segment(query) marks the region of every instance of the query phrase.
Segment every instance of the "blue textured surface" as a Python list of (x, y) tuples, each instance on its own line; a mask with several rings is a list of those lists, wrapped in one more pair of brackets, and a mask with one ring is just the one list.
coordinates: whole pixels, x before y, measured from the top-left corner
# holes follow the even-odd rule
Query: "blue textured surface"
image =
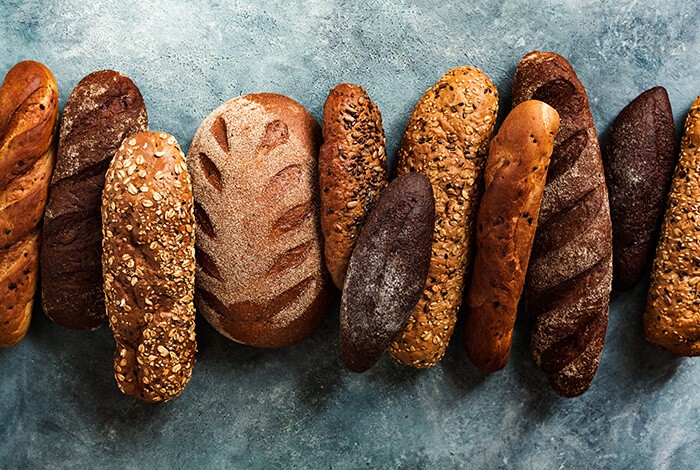
[[(112, 339), (107, 327), (91, 333), (74, 332), (53, 324), (37, 311), (26, 341), (13, 349), (0, 350), (0, 468), (146, 467), (333, 468), (379, 467), (436, 468), (699, 468), (700, 462), (700, 359), (678, 359), (648, 345), (642, 339), (641, 317), (646, 284), (613, 296), (608, 339), (599, 371), (590, 392), (573, 401), (555, 397), (529, 356), (527, 329), (519, 323), (510, 363), (504, 371), (487, 377), (472, 368), (455, 339), (442, 363), (428, 371), (413, 371), (385, 358), (364, 376), (345, 372), (338, 358), (337, 308), (320, 331), (306, 342), (283, 351), (258, 350), (228, 342), (198, 317), (199, 356), (192, 380), (182, 396), (167, 405), (149, 406), (120, 394), (112, 376)], [(391, 159), (396, 150), (411, 109), (424, 90), (451, 67), (467, 64), (480, 67), (494, 80), (501, 94), (501, 117), (508, 108), (512, 75), (518, 60), (531, 49), (554, 50), (568, 57), (588, 91), (599, 132), (603, 132), (622, 107), (643, 90), (659, 84), (668, 88), (678, 127), (700, 88), (700, 12), (696, 0), (609, 1), (561, 0), (557, 2), (388, 0), (382, 2), (194, 1), (162, 0), (149, 6), (140, 1), (87, 2), (79, 0), (30, 1), (0, 0), (0, 74), (22, 59), (37, 59), (52, 68), (59, 84), (62, 106), (76, 83), (91, 71), (110, 67), (130, 75), (141, 89), (148, 106), (151, 128), (175, 134), (185, 150), (203, 118), (223, 101), (247, 92), (270, 91), (286, 94), (306, 105), (319, 120), (327, 91), (342, 80), (364, 85), (382, 110)]]

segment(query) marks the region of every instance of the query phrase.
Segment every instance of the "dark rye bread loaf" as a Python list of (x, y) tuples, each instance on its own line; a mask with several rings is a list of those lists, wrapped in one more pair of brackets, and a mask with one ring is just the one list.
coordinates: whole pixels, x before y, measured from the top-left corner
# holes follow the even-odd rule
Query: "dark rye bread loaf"
[(671, 106), (666, 90), (660, 86), (643, 92), (623, 109), (613, 123), (601, 147), (610, 202), (613, 233), (613, 286), (620, 289), (627, 289), (636, 284), (650, 265), (660, 226), (668, 190), (677, 158), (675, 128)]
[(349, 259), (358, 236), (368, 214), (388, 181), (384, 134), (380, 112), (363, 87), (350, 84), (339, 84), (331, 90), (324, 106), (323, 125), (323, 142), (319, 156), (320, 204), (321, 223), (324, 239), (325, 262), (336, 286), (342, 288)]
[(57, 157), (45, 215), (41, 255), (42, 303), (44, 312), (54, 321), (68, 327), (82, 329), (93, 329), (101, 325), (105, 316), (101, 261), (101, 228), (100, 205), (107, 167), (125, 137), (147, 130), (147, 116), (145, 104), (138, 89), (128, 77), (110, 69), (89, 74), (80, 81), (71, 93), (62, 116)]
[(197, 131), (189, 151), (189, 158), (196, 202), (197, 234), (197, 307), (219, 332), (235, 341), (259, 347), (285, 347), (301, 341), (320, 326), (333, 300), (334, 289), (323, 261), (321, 231), (319, 222), (317, 160), (321, 135), (320, 128), (308, 111), (295, 101), (282, 95), (264, 93), (238, 97), (223, 104), (208, 116)]
[(560, 128), (555, 143), (543, 196), (538, 227), (536, 233), (524, 291), (525, 310), (535, 321), (531, 345), (532, 354), (539, 367), (545, 372), (552, 387), (560, 396), (571, 397), (582, 394), (589, 388), (598, 366), (605, 338), (612, 277), (612, 235), (608, 199), (598, 141), (585, 90), (568, 62), (557, 53), (531, 52), (518, 63), (513, 88), (513, 107), (531, 98), (542, 101), (557, 109), (560, 117)]
[(383, 192), (361, 231), (349, 262), (340, 310), (340, 343), (342, 360), (349, 369), (356, 372), (364, 372), (378, 361), (393, 339), (405, 325), (421, 295), (429, 269), (435, 211), (435, 205), (431, 186), (426, 177), (418, 173), (408, 173), (395, 178)]

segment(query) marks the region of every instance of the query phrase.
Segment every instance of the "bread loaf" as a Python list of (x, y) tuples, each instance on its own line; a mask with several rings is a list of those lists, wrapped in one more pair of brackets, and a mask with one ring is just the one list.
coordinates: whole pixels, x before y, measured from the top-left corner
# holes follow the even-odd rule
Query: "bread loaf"
[(451, 70), (421, 97), (409, 120), (398, 157), (398, 173), (421, 172), (431, 181), (436, 205), (434, 233), (429, 274), (423, 294), (406, 326), (395, 339), (389, 350), (392, 357), (401, 363), (421, 368), (435, 365), (443, 355), (453, 331), (462, 297), (463, 282), (470, 254), (470, 248), (480, 182), (489, 141), (496, 119), (498, 107), (497, 90), (489, 78), (476, 68), (466, 66)]
[(29, 326), (37, 280), (39, 255), (40, 223), (46, 203), (47, 193), (55, 158), (55, 133), (58, 115), (58, 93), (55, 80), (48, 68), (37, 62), (25, 61), (17, 64), (8, 72), (0, 90), (0, 348), (15, 345), (23, 339)]
[(364, 372), (378, 361), (393, 339), (405, 325), (422, 293), (429, 269), (435, 210), (435, 204), (430, 183), (425, 176), (417, 173), (408, 173), (397, 177), (383, 192), (361, 232), (350, 259), (340, 307), (340, 343), (342, 360), (349, 369), (356, 372)]
[(530, 100), (520, 104), (509, 113), (491, 144), (484, 174), (484, 193), (476, 216), (475, 255), (472, 278), (468, 291), (464, 340), (468, 356), (477, 367), (489, 372), (504, 368), (508, 361), (518, 304), (522, 291), (538, 220), (543, 190), (559, 122), (558, 113), (550, 106), (540, 101)]
[(388, 182), (384, 132), (380, 112), (363, 87), (350, 84), (339, 84), (331, 90), (324, 106), (323, 125), (323, 141), (318, 160), (320, 187), (320, 217), (324, 240), (325, 263), (336, 286), (342, 288), (348, 263), (359, 232), (382, 190)]
[(180, 394), (190, 378), (195, 361), (196, 343), (195, 338), (194, 279), (195, 271), (193, 202), (190, 179), (184, 157), (174, 137), (163, 133), (149, 132), (127, 137), (109, 165), (102, 199), (103, 269), (106, 311), (116, 342), (114, 359), (117, 384), (122, 392), (148, 402), (166, 401)]
[(545, 372), (552, 387), (560, 396), (571, 397), (579, 395), (588, 389), (597, 369), (605, 339), (612, 274), (612, 235), (607, 192), (598, 142), (586, 92), (566, 59), (557, 54), (536, 51), (528, 54), (518, 63), (513, 88), (513, 106), (531, 99), (543, 101), (556, 109), (560, 117), (560, 126), (555, 142), (542, 201), (540, 215), (524, 290), (525, 312), (535, 319), (531, 348), (536, 363)]
[(100, 205), (107, 167), (125, 137), (148, 130), (146, 108), (140, 92), (130, 79), (115, 71), (105, 70), (92, 73), (81, 80), (71, 93), (62, 116), (57, 157), (44, 220), (41, 256), (42, 304), (44, 312), (55, 321), (70, 328), (92, 329), (102, 325), (105, 315), (101, 260), (101, 226)]
[(211, 113), (198, 129), (189, 151), (189, 159), (192, 170), (198, 227), (197, 248), (197, 307), (219, 332), (237, 342), (260, 347), (284, 347), (298, 342), (310, 335), (323, 321), (332, 302), (334, 291), (323, 261), (318, 204), (317, 158), (321, 135), (320, 128), (306, 109), (291, 99), (280, 95), (265, 93), (239, 97), (224, 104)]
[(664, 210), (666, 197), (676, 160), (676, 137), (672, 111), (666, 90), (661, 87), (655, 87), (641, 94), (623, 109), (613, 123), (601, 147), (610, 202), (613, 237), (613, 285), (620, 289), (629, 289), (640, 279), (650, 264)]
[(698, 292), (700, 273), (700, 222), (698, 215), (700, 207), (700, 95), (693, 104), (686, 120), (679, 161), (674, 173), (653, 267), (650, 286), (644, 316), (644, 329), (646, 340), (679, 356), (700, 356), (700, 296)]

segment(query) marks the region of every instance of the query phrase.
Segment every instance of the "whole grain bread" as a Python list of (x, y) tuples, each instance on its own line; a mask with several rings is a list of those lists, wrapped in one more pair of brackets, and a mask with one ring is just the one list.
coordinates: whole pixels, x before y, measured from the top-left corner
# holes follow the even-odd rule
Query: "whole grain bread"
[(458, 310), (461, 304), (464, 278), (470, 256), (474, 221), (484, 162), (498, 111), (498, 97), (496, 88), (488, 77), (477, 68), (463, 66), (449, 71), (432, 87), (424, 93), (410, 117), (398, 156), (398, 173), (421, 172), (431, 181), (436, 205), (434, 233), (429, 274), (422, 296), (406, 326), (393, 342), (389, 350), (392, 357), (401, 363), (421, 368), (434, 366), (443, 355), (453, 332)]
[(686, 119), (679, 161), (674, 173), (653, 267), (650, 286), (644, 316), (644, 329), (646, 340), (679, 356), (700, 356), (700, 295), (698, 291), (700, 275), (700, 221), (698, 217), (698, 205), (700, 201), (700, 95), (694, 102)]
[(55, 138), (58, 116), (58, 92), (55, 80), (48, 68), (37, 62), (25, 61), (17, 64), (8, 72), (0, 89), (0, 348), (15, 345), (23, 339), (29, 326), (37, 281), (40, 243), (40, 225), (46, 202), (47, 194), (55, 157)]
[(106, 312), (116, 341), (114, 360), (116, 381), (121, 391), (147, 402), (167, 401), (180, 394), (189, 380), (195, 363), (196, 342), (195, 337), (194, 280), (195, 271), (193, 202), (190, 178), (184, 157), (174, 137), (164, 133), (146, 132), (127, 137), (113, 158), (107, 171), (101, 209), (102, 217), (103, 249), (102, 258)]
[(675, 129), (672, 111), (667, 92), (663, 87), (656, 87), (642, 93), (623, 109), (613, 123), (601, 147), (609, 196), (613, 231), (613, 287), (626, 290), (636, 284), (650, 265), (662, 218), (667, 194), (677, 157)]
[(475, 254), (472, 277), (467, 296), (467, 315), (464, 328), (464, 341), (468, 356), (475, 365), (485, 371), (491, 372), (504, 368), (508, 361), (518, 305), (524, 283), (538, 220), (543, 191), (559, 122), (558, 113), (550, 106), (540, 101), (530, 100), (520, 104), (509, 113), (491, 144), (484, 174), (484, 193), (480, 203), (476, 219)]
[(197, 307), (217, 330), (234, 341), (261, 347), (285, 347), (301, 341), (320, 326), (333, 300), (334, 289), (323, 261), (321, 232), (319, 220), (317, 158), (321, 135), (320, 128), (308, 111), (295, 101), (282, 95), (264, 93), (238, 97), (220, 106), (207, 117), (198, 130), (188, 153), (192, 171), (198, 225), (197, 250)]
[(384, 134), (380, 112), (363, 87), (350, 84), (339, 84), (331, 90), (324, 106), (323, 123), (323, 142), (319, 154), (320, 206), (321, 225), (324, 238), (324, 249), (326, 265), (336, 286), (342, 288), (348, 263), (359, 233), (368, 214), (376, 202), (382, 189), (387, 185), (388, 181)]
[(41, 255), (42, 303), (44, 312), (54, 321), (68, 327), (82, 329), (95, 329), (103, 323), (105, 315), (101, 260), (101, 199), (107, 167), (125, 137), (147, 130), (147, 116), (145, 104), (138, 89), (128, 77), (111, 70), (92, 72), (81, 80), (70, 95), (62, 116), (57, 157), (44, 220)]
[(559, 54), (535, 51), (526, 55), (518, 64), (513, 87), (513, 106), (531, 99), (543, 101), (556, 109), (560, 117), (560, 127), (555, 143), (541, 205), (540, 216), (530, 260), (524, 293), (525, 311), (535, 322), (532, 335), (531, 350), (536, 363), (545, 373), (555, 392), (568, 398), (582, 394), (589, 388), (598, 366), (603, 347), (607, 325), (612, 275), (612, 235), (608, 199), (598, 141), (585, 90), (569, 63)]

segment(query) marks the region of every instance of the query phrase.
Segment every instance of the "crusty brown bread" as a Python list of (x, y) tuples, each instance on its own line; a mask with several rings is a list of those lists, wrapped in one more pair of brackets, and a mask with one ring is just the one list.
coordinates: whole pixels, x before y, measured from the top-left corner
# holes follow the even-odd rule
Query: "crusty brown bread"
[(409, 173), (396, 177), (383, 192), (361, 231), (349, 263), (340, 308), (340, 337), (341, 357), (346, 366), (354, 372), (364, 372), (376, 363), (396, 335), (405, 325), (421, 295), (429, 269), (434, 222), (435, 206), (431, 184), (423, 174)]
[(331, 90), (324, 106), (323, 123), (323, 144), (319, 152), (320, 216), (324, 240), (324, 249), (326, 265), (336, 286), (342, 289), (349, 260), (358, 235), (368, 214), (376, 202), (382, 189), (387, 185), (388, 181), (384, 134), (380, 112), (363, 87), (350, 84), (339, 84)]
[(41, 282), (43, 311), (53, 320), (67, 327), (82, 329), (93, 329), (103, 324), (105, 313), (101, 259), (101, 199), (107, 167), (125, 137), (147, 130), (147, 116), (145, 104), (138, 89), (128, 77), (110, 69), (89, 74), (80, 81), (71, 94), (62, 115), (57, 156), (44, 218), (41, 255)]
[(15, 345), (23, 339), (29, 326), (37, 280), (39, 255), (40, 223), (44, 211), (55, 155), (55, 138), (58, 115), (58, 93), (55, 80), (48, 68), (37, 62), (25, 61), (17, 64), (8, 72), (0, 90), (0, 347)]
[(607, 192), (598, 142), (586, 92), (569, 63), (559, 54), (535, 51), (526, 55), (518, 64), (513, 87), (513, 106), (534, 98), (555, 107), (560, 117), (560, 127), (555, 143), (542, 201), (539, 222), (531, 255), (524, 293), (525, 310), (535, 321), (532, 337), (531, 350), (536, 363), (546, 374), (553, 389), (562, 396), (571, 397), (584, 393), (589, 387), (597, 369), (602, 351), (606, 332), (612, 275), (612, 235)]
[(117, 384), (122, 392), (148, 402), (167, 401), (180, 394), (190, 379), (195, 360), (196, 344), (195, 336), (194, 281), (195, 272), (193, 199), (190, 179), (184, 157), (174, 137), (164, 133), (148, 132), (127, 137), (110, 164), (106, 177), (101, 209), (102, 214), (103, 250), (102, 258), (106, 311), (116, 342), (114, 359)]
[(515, 107), (506, 118), (490, 146), (484, 174), (484, 193), (476, 216), (475, 255), (472, 277), (467, 296), (467, 314), (464, 331), (464, 340), (467, 353), (472, 362), (481, 369), (490, 372), (504, 368), (508, 361), (514, 325), (536, 230), (544, 186), (559, 122), (558, 113), (550, 106), (540, 101), (529, 100)]
[(188, 153), (192, 172), (198, 225), (197, 250), (197, 307), (217, 330), (234, 341), (260, 347), (284, 347), (299, 342), (316, 330), (326, 316), (335, 292), (323, 260), (318, 204), (317, 158), (321, 135), (320, 128), (308, 111), (295, 101), (282, 95), (264, 93), (238, 97), (220, 106), (207, 117), (198, 130)]
[(498, 111), (498, 97), (496, 88), (488, 77), (478, 69), (465, 66), (450, 71), (422, 96), (409, 120), (398, 157), (398, 173), (422, 172), (432, 183), (436, 206), (434, 234), (429, 273), (424, 291), (408, 323), (389, 348), (391, 356), (401, 363), (421, 368), (434, 366), (443, 355), (453, 331), (462, 297), (463, 282), (469, 259), (475, 212), (485, 157)]
[(642, 93), (623, 109), (613, 123), (601, 147), (607, 185), (609, 194), (613, 232), (613, 286), (620, 289), (630, 289), (642, 276), (650, 265), (660, 226), (668, 190), (677, 158), (675, 129), (672, 111), (667, 92), (663, 87), (656, 87)]
[(698, 203), (700, 199), (700, 95), (692, 105), (686, 120), (679, 161), (674, 174), (654, 262), (644, 318), (644, 328), (646, 340), (679, 356), (700, 356), (700, 303), (698, 290), (700, 275), (700, 220), (698, 216)]

